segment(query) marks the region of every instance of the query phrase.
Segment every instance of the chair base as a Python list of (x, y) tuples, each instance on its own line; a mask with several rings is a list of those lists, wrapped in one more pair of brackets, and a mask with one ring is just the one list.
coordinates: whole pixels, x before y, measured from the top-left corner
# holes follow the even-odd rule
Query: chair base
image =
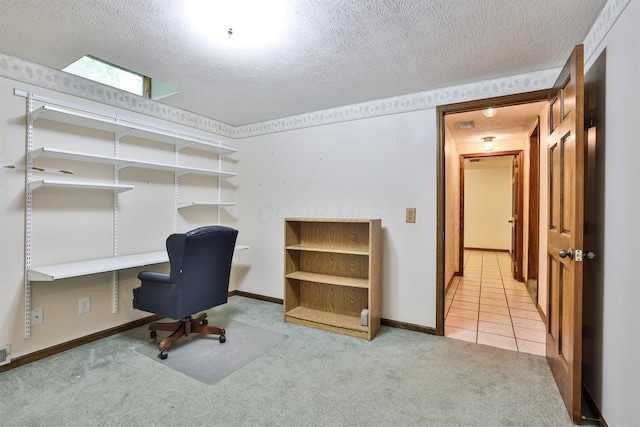
[(204, 334), (219, 335), (219, 341), (222, 343), (226, 342), (225, 329), (217, 326), (209, 326), (206, 319), (207, 313), (203, 313), (194, 318), (191, 316), (186, 317), (178, 321), (167, 323), (160, 323), (156, 322), (149, 324), (148, 328), (151, 332), (151, 337), (154, 338), (157, 336), (156, 331), (169, 331), (173, 333), (162, 340), (159, 345), (159, 358), (166, 359), (168, 355), (167, 349), (182, 336), (187, 336), (191, 333), (199, 333)]

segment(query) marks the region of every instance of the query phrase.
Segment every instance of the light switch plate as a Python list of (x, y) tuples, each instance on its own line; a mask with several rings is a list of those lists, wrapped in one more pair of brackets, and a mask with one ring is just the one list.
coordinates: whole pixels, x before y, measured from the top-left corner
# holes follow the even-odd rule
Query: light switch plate
[(407, 208), (406, 211), (406, 222), (409, 223), (415, 223), (416, 221), (416, 208)]

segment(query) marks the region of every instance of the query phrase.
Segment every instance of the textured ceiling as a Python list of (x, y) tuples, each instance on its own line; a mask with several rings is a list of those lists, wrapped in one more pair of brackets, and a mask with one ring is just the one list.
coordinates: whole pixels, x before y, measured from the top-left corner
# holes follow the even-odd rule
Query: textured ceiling
[[(573, 46), (582, 42), (607, 0), (263, 0), (252, 6), (247, 0), (0, 0), (0, 52), (58, 69), (62, 68), (84, 55), (89, 54), (180, 88), (182, 92), (161, 101), (235, 126), (366, 101), (558, 67), (563, 65)], [(220, 10), (226, 3), (240, 7), (235, 13)], [(193, 6), (206, 4), (216, 7), (193, 13)], [(225, 32), (231, 26), (234, 33), (229, 39)]]

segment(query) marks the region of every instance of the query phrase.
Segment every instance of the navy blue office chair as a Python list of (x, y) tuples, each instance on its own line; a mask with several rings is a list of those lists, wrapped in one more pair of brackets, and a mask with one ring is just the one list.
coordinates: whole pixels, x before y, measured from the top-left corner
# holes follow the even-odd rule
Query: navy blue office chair
[(138, 277), (141, 281), (141, 286), (133, 290), (133, 308), (173, 319), (181, 319), (170, 323), (153, 323), (149, 325), (151, 338), (155, 339), (157, 335), (156, 331), (174, 331), (171, 335), (163, 339), (159, 344), (160, 358), (165, 360), (168, 356), (167, 349), (182, 336), (191, 333), (199, 333), (219, 335), (219, 341), (223, 344), (226, 340), (224, 327), (209, 326), (204, 312), (193, 319), (195, 313), (223, 304), (227, 302), (231, 264), (238, 231), (232, 228), (221, 226), (206, 226), (195, 229), (183, 234), (172, 234), (167, 238), (166, 243), (170, 266), (170, 275), (147, 271), (139, 272)]

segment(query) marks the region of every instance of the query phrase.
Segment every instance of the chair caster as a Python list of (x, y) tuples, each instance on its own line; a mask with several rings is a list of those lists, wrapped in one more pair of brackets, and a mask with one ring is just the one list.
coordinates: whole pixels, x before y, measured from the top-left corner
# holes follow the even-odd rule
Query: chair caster
[(150, 336), (152, 339), (156, 339), (157, 335), (157, 332), (155, 330), (151, 330), (153, 331), (150, 331)]
[(159, 358), (163, 360), (168, 358), (168, 352), (166, 350), (162, 350), (159, 355)]
[(201, 324), (205, 326), (209, 324), (207, 323), (209, 323), (207, 319), (203, 319), (205, 320), (202, 320)]
[(225, 343), (226, 341), (226, 336), (224, 335), (220, 335), (219, 340), (220, 343)]

